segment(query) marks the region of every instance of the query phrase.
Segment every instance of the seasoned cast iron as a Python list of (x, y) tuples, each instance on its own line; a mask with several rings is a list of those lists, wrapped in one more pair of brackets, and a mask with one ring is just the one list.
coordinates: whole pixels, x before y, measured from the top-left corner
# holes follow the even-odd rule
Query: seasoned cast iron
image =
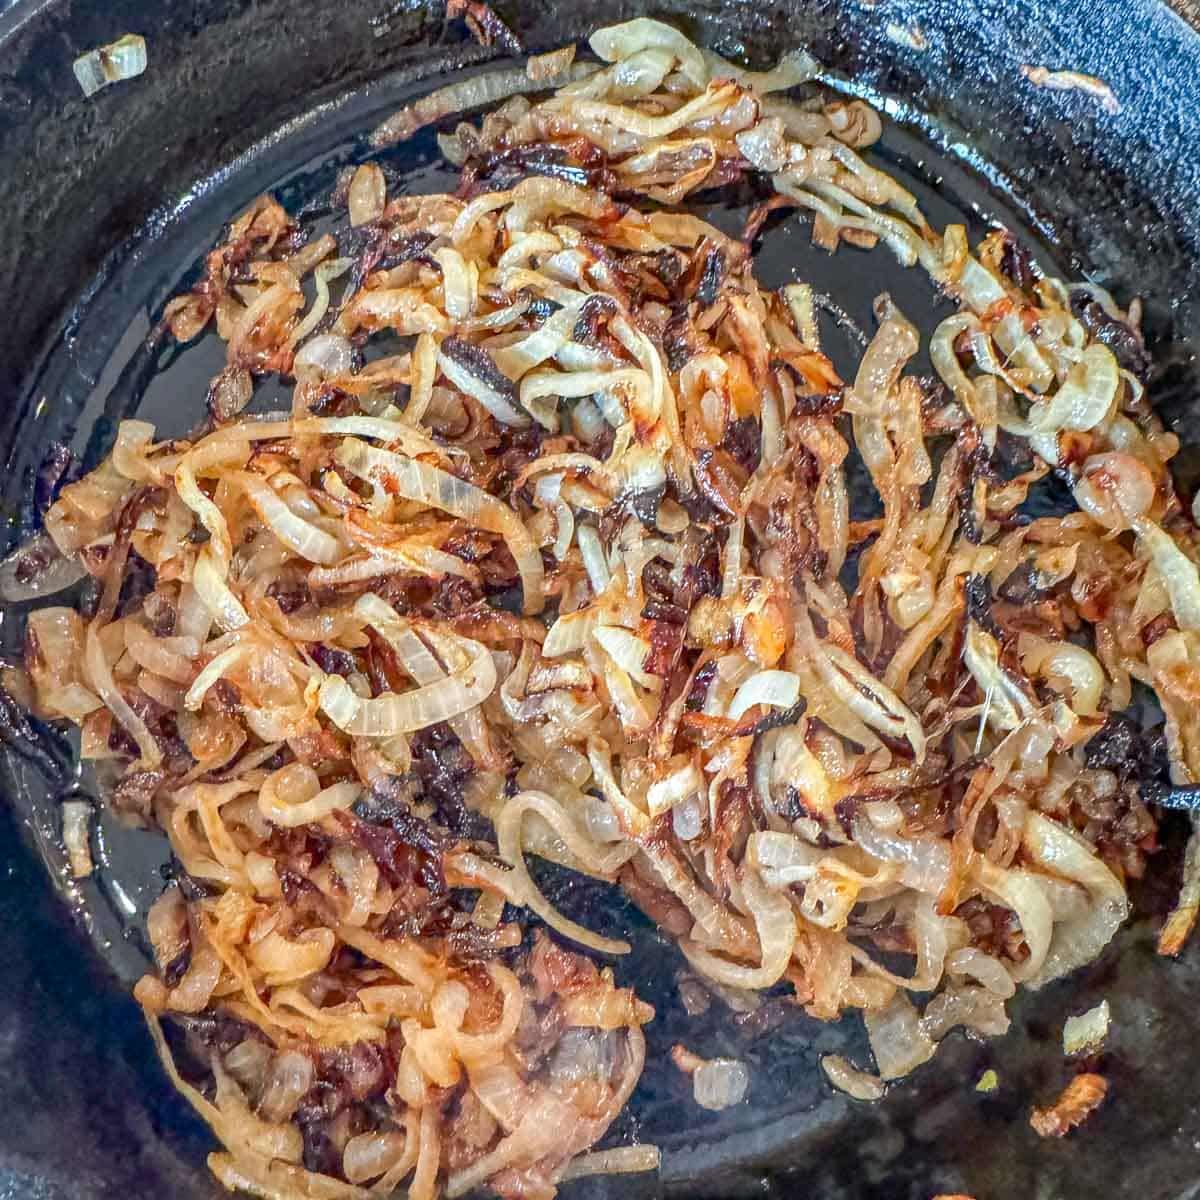
[[(206, 341), (184, 352), (145, 341), (164, 304), (237, 209), (265, 187), (317, 216), (337, 170), (365, 152), (357, 133), (435, 77), (487, 57), (433, 7), (406, 0), (38, 0), (0, 15), (0, 396), (0, 444), (8, 455), (2, 486), (11, 545), (31, 526), (34, 473), (52, 439), (68, 440), (92, 462), (111, 442), (114, 421), (136, 410), (169, 434), (187, 430), (221, 351)], [(645, 986), (660, 1015), (649, 1030), (656, 1059), (613, 1136), (657, 1141), (666, 1151), (660, 1178), (585, 1181), (567, 1196), (804, 1196), (926, 1200), (936, 1192), (965, 1192), (984, 1200), (1101, 1195), (1176, 1200), (1200, 1193), (1200, 1114), (1195, 1083), (1200, 950), (1173, 964), (1153, 956), (1154, 929), (1177, 889), (1180, 828), (1168, 822), (1150, 882), (1137, 891), (1138, 920), (1081, 976), (1013, 1003), (1014, 1031), (986, 1045), (953, 1034), (935, 1060), (872, 1107), (830, 1092), (815, 1063), (833, 1048), (867, 1063), (853, 1020), (834, 1027), (773, 1009), (741, 1023), (719, 1013), (689, 1024), (674, 994), (675, 953), (613, 894), (548, 878), (562, 905), (632, 932), (636, 952), (618, 973)], [(676, 20), (692, 37), (759, 66), (806, 43), (846, 86), (889, 99), (890, 126), (877, 157), (914, 187), (934, 222), (968, 219), (974, 237), (999, 218), (1032, 246), (1046, 265), (1146, 299), (1146, 324), (1159, 365), (1150, 394), (1184, 439), (1200, 443), (1194, 353), (1200, 342), (1200, 36), (1156, 1), (1060, 0), (662, 3), (536, 1), (497, 6), (536, 51), (644, 11)], [(64, 790), (89, 791), (65, 743), (44, 729), (8, 751), (0, 828), (0, 1195), (68, 1200), (212, 1197), (217, 1190), (202, 1166), (211, 1139), (162, 1076), (127, 986), (146, 961), (139, 917), (160, 887), (161, 843), (104, 822), (96, 851), (107, 868), (81, 888), (67, 883), (55, 834), (55, 803)], [(869, 333), (871, 297), (886, 288), (927, 331), (938, 305), (927, 284), (880, 252), (825, 257), (810, 249), (805, 226), (792, 219), (769, 231), (758, 268), (772, 287), (800, 273), (837, 298)], [(1068, 1078), (1059, 1043), (1062, 1018), (1107, 997), (1115, 1029), (1100, 1067), (1111, 1081), (1110, 1102), (1065, 1142), (1039, 1142), (1026, 1123), (1031, 1102), (1049, 1100)], [(680, 1037), (704, 1054), (737, 1053), (754, 1069), (749, 1103), (719, 1115), (701, 1114), (661, 1052)], [(131, 31), (147, 38), (148, 72), (85, 101), (70, 71), (76, 55)], [(1086, 71), (1108, 81), (1123, 107), (1112, 116), (1084, 96), (1038, 91), (1020, 76), (1021, 63)], [(394, 187), (431, 190), (446, 183), (428, 134), (383, 158)], [(840, 369), (853, 370), (855, 335), (849, 327), (828, 330)], [(2, 650), (18, 650), (22, 614), (9, 610), (0, 622)], [(1189, 490), (1200, 477), (1200, 454), (1181, 454), (1180, 473)], [(65, 767), (65, 779), (49, 785), (34, 760), (41, 754)], [(999, 1072), (1000, 1089), (986, 1096), (973, 1087), (985, 1067)], [(712, 219), (737, 222), (736, 197)]]

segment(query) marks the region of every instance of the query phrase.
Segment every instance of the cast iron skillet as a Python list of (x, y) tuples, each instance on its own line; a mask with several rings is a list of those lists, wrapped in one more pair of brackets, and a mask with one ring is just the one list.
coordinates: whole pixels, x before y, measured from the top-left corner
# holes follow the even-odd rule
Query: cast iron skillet
[[(20, 0), (0, 22), (0, 298), (0, 443), (8, 455), (2, 488), (14, 543), (32, 522), (33, 476), (51, 438), (67, 438), (92, 458), (105, 450), (114, 420), (136, 408), (172, 434), (186, 430), (213, 360), (210, 347), (179, 354), (144, 342), (162, 304), (237, 207), (261, 188), (282, 185), (286, 204), (316, 206), (339, 166), (362, 152), (353, 132), (435, 75), (484, 58), (434, 7), (407, 0), (155, 0)], [(830, 1093), (815, 1068), (818, 1053), (837, 1049), (866, 1060), (852, 1024), (829, 1027), (792, 1014), (763, 1038), (769, 1019), (685, 1023), (674, 996), (670, 950), (618, 900), (557, 883), (564, 907), (585, 906), (633, 934), (637, 949), (624, 977), (649, 982), (660, 1016), (651, 1028), (652, 1047), (683, 1036), (702, 1053), (737, 1052), (755, 1067), (750, 1103), (716, 1118), (697, 1113), (676, 1073), (654, 1064), (614, 1136), (658, 1141), (667, 1151), (661, 1178), (586, 1182), (568, 1195), (912, 1197), (963, 1191), (980, 1199), (1105, 1195), (1179, 1200), (1200, 1190), (1200, 1119), (1192, 1080), (1200, 952), (1170, 964), (1153, 956), (1155, 925), (1177, 888), (1179, 827), (1166, 824), (1164, 852), (1136, 897), (1139, 917), (1091, 969), (1013, 1005), (1014, 1032), (987, 1046), (953, 1035), (934, 1061), (871, 1108)], [(761, 66), (798, 42), (870, 94), (896, 98), (880, 157), (915, 186), (934, 221), (1002, 219), (1055, 268), (1146, 298), (1146, 323), (1159, 364), (1151, 395), (1186, 441), (1194, 424), (1200, 285), (1200, 124), (1195, 109), (1200, 36), (1152, 0), (1082, 6), (1072, 0), (668, 3), (653, 6), (609, 0), (570, 6), (537, 0), (500, 9), (535, 51), (644, 11), (670, 18), (719, 51)], [(66, 883), (54, 832), (54, 800), (89, 783), (71, 773), (69, 747), (39, 728), (9, 747), (0, 825), (5, 882), (0, 897), (0, 1194), (16, 1197), (210, 1197), (217, 1191), (202, 1167), (210, 1138), (162, 1077), (125, 986), (144, 962), (137, 917), (159, 887), (154, 840), (104, 826), (97, 852), (108, 868), (81, 889)], [(1062, 1018), (1107, 997), (1115, 1030), (1100, 1067), (1112, 1082), (1110, 1103), (1063, 1143), (1038, 1142), (1026, 1123), (1030, 1103), (1051, 1097), (1068, 1078), (1058, 1043)], [(798, 268), (866, 320), (873, 291), (888, 286), (905, 305), (932, 307), (929, 293), (885, 256), (820, 259), (794, 224), (773, 230), (758, 267), (770, 286)], [(147, 37), (150, 71), (84, 101), (69, 70), (75, 55), (132, 30)], [(1021, 62), (1087, 71), (1110, 82), (1123, 107), (1113, 116), (1083, 97), (1036, 91), (1019, 76)], [(384, 160), (398, 187), (441, 187), (428, 138)], [(9, 610), (0, 622), (0, 642), (9, 654), (20, 644), (21, 613)], [(972, 1087), (986, 1066), (999, 1071), (1000, 1090), (986, 1096)], [(1190, 495), (1200, 457), (1184, 453), (1179, 470)], [(48, 785), (36, 759), (64, 763), (67, 776)], [(830, 331), (845, 371), (854, 348), (844, 331)]]

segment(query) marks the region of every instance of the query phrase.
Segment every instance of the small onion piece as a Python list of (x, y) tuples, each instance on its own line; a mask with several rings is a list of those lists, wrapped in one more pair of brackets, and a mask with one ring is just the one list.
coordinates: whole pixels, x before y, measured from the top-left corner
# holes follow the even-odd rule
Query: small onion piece
[(879, 1077), (855, 1068), (848, 1060), (839, 1055), (828, 1054), (821, 1057), (820, 1062), (822, 1069), (833, 1086), (856, 1100), (871, 1102), (881, 1099), (886, 1093), (885, 1085)]
[(711, 1111), (719, 1111), (739, 1104), (745, 1097), (749, 1087), (750, 1075), (745, 1064), (735, 1059), (717, 1058), (705, 1062), (694, 1071), (692, 1078), (694, 1099), (699, 1106)]
[(387, 1131), (362, 1133), (350, 1138), (343, 1151), (342, 1163), (345, 1176), (351, 1183), (358, 1184), (366, 1183), (384, 1174), (404, 1158), (409, 1140), (404, 1133), (396, 1130)]
[(330, 332), (316, 335), (304, 343), (293, 359), (293, 370), (298, 380), (306, 377), (325, 378), (348, 374), (352, 371), (355, 360), (353, 347), (347, 338), (339, 334)]
[(283, 828), (293, 828), (317, 822), (335, 811), (348, 810), (362, 794), (362, 787), (359, 783), (350, 781), (339, 783), (320, 789), (314, 772), (300, 764), (292, 764), (279, 769), (265, 780), (259, 792), (258, 807), (263, 816), (274, 824)]
[(86, 800), (67, 800), (60, 805), (64, 846), (67, 850), (69, 867), (74, 878), (79, 879), (91, 875), (94, 869), (90, 846), (90, 835), (93, 806)]
[(563, 1182), (592, 1175), (632, 1174), (658, 1170), (661, 1162), (661, 1153), (658, 1147), (650, 1145), (633, 1145), (612, 1148), (581, 1155), (571, 1161), (561, 1178)]
[(382, 217), (386, 201), (386, 181), (382, 169), (375, 162), (368, 162), (357, 168), (351, 180), (347, 199), (350, 224), (354, 229), (375, 222)]
[(134, 711), (117, 686), (100, 639), (99, 621), (93, 620), (88, 627), (86, 636), (85, 665), (92, 686), (103, 703), (137, 743), (143, 761), (149, 769), (157, 767), (162, 762), (162, 752), (144, 720)]
[(865, 1014), (865, 1022), (881, 1080), (889, 1080), (903, 1077), (933, 1056), (936, 1046), (924, 1033), (917, 1013), (903, 992), (898, 992), (888, 1006), (881, 1010), (868, 1010)]
[(1097, 1053), (1103, 1045), (1107, 1037), (1110, 1021), (1110, 1010), (1108, 1001), (1104, 1000), (1083, 1014), (1070, 1016), (1063, 1025), (1063, 1052), (1068, 1056)]
[(1074, 496), (1080, 507), (1108, 529), (1119, 530), (1129, 528), (1134, 521), (1147, 515), (1155, 501), (1156, 485), (1150, 470), (1132, 455), (1113, 452), (1090, 456), (1083, 465), (1080, 477), (1074, 488)]
[(580, 524), (576, 528), (576, 540), (582, 556), (586, 572), (594, 594), (599, 595), (606, 591), (611, 579), (611, 575), (600, 538), (599, 532), (593, 526)]
[(145, 39), (139, 34), (125, 34), (112, 43), (96, 48), (76, 58), (72, 64), (73, 73), (85, 97), (90, 97), (102, 89), (120, 81), (137, 77), (146, 70), (148, 59)]
[(1148, 520), (1139, 518), (1132, 522), (1133, 528), (1165, 584), (1175, 616), (1182, 630), (1200, 630), (1200, 573), (1195, 562), (1183, 552), (1173, 538), (1159, 526)]
[(258, 1114), (263, 1120), (273, 1123), (280, 1123), (289, 1120), (298, 1106), (300, 1101), (312, 1086), (315, 1076), (314, 1064), (309, 1056), (294, 1050), (285, 1050), (275, 1056), (264, 1083), (263, 1095), (258, 1107)]
[(593, 33), (589, 39), (589, 44), (598, 57), (607, 63), (623, 60), (648, 49), (664, 50), (674, 55), (680, 70), (694, 87), (703, 90), (708, 83), (710, 72), (703, 55), (691, 41), (671, 26), (650, 18), (636, 18), (617, 25), (605, 27)]
[(542, 83), (555, 78), (566, 72), (573, 62), (576, 54), (576, 45), (570, 44), (557, 50), (538, 55), (530, 56), (526, 64), (526, 71), (531, 81)]

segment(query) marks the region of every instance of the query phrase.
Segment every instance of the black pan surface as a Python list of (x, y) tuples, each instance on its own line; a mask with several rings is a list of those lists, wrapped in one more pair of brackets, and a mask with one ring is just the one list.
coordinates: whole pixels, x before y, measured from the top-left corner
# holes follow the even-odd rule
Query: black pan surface
[[(223, 352), (210, 340), (181, 351), (145, 340), (166, 299), (189, 279), (223, 223), (264, 188), (318, 218), (339, 168), (365, 154), (360, 133), (443, 71), (484, 57), (434, 10), (402, 4), (220, 3), (143, 5), (118, 2), (17, 5), (0, 26), (0, 150), (13, 169), (0, 177), (9, 225), (0, 248), (0, 275), (12, 300), (0, 337), (7, 470), (1, 484), (13, 542), (31, 521), (32, 478), (50, 440), (67, 440), (91, 463), (108, 449), (116, 421), (136, 411), (166, 434), (186, 432)], [(731, 1021), (727, 1012), (689, 1021), (674, 996), (675, 952), (614, 894), (548, 879), (565, 909), (602, 906), (611, 927), (633, 932), (636, 951), (620, 972), (646, 990), (661, 1015), (649, 1029), (656, 1060), (612, 1138), (654, 1140), (666, 1150), (660, 1178), (579, 1183), (568, 1195), (920, 1197), (957, 1190), (977, 1197), (1114, 1195), (1183, 1200), (1200, 1181), (1200, 1125), (1186, 1068), (1197, 1039), (1191, 1017), (1200, 953), (1171, 964), (1153, 956), (1154, 929), (1177, 887), (1179, 828), (1166, 826), (1167, 847), (1137, 899), (1139, 917), (1084, 975), (1013, 1004), (1014, 1031), (987, 1045), (954, 1035), (934, 1060), (875, 1107), (853, 1104), (824, 1084), (816, 1058), (831, 1049), (868, 1062), (854, 1021), (828, 1027), (796, 1013)], [(1159, 370), (1151, 394), (1187, 442), (1194, 411), (1200, 127), (1192, 102), (1200, 74), (1200, 38), (1155, 3), (1084, 12), (1066, 4), (891, 4), (736, 5), (660, 9), (717, 50), (760, 63), (801, 42), (839, 71), (834, 84), (885, 99), (891, 122), (876, 157), (914, 188), (934, 223), (966, 219), (974, 237), (997, 220), (1017, 233), (1049, 268), (1144, 296)], [(145, 966), (140, 916), (161, 887), (159, 839), (103, 822), (97, 850), (106, 868), (80, 888), (65, 880), (55, 804), (64, 790), (90, 795), (95, 782), (74, 770), (70, 748), (42, 730), (39, 748), (66, 767), (65, 781), (49, 786), (29, 755), (7, 754), (7, 791), (14, 803), (0, 818), (8, 885), (0, 893), (0, 1190), (15, 1197), (207, 1197), (217, 1190), (202, 1168), (209, 1137), (159, 1073), (127, 986)], [(824, 255), (809, 247), (807, 227), (793, 219), (770, 230), (757, 257), (768, 286), (801, 276), (837, 299), (853, 321), (826, 329), (837, 366), (851, 372), (875, 293), (886, 289), (927, 331), (939, 316), (931, 288), (884, 253)], [(1059, 1044), (1062, 1018), (1107, 997), (1115, 1031), (1103, 1062), (1113, 1100), (1071, 1140), (1045, 1144), (1027, 1126), (1028, 1107), (1055, 1094), (1068, 1077)], [(736, 1053), (755, 1068), (749, 1103), (720, 1115), (700, 1112), (661, 1052), (682, 1037), (702, 1054)], [(147, 76), (82, 101), (69, 72), (75, 54), (127, 31), (144, 32), (151, 49)], [(571, 12), (527, 4), (511, 16), (536, 50), (643, 8), (604, 2)], [(1105, 77), (1124, 106), (1114, 117), (1079, 96), (1035, 92), (1017, 73), (1020, 62), (1072, 67)], [(430, 134), (383, 157), (395, 190), (440, 191), (447, 181)], [(20, 644), (21, 613), (9, 610), (0, 623), (0, 645), (10, 653)], [(723, 197), (706, 215), (735, 227), (739, 197)], [(987, 1067), (1001, 1076), (996, 1093), (973, 1090)], [(255, 403), (273, 407), (269, 384)]]

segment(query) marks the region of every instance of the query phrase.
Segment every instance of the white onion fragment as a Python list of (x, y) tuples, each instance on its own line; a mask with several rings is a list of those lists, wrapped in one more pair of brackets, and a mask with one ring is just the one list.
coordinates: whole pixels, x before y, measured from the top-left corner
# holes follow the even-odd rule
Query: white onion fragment
[(718, 1111), (739, 1104), (745, 1097), (749, 1087), (750, 1075), (746, 1065), (737, 1060), (718, 1058), (706, 1062), (695, 1070), (692, 1076), (694, 1099), (700, 1107), (713, 1111)]
[(882, 1098), (886, 1091), (885, 1085), (878, 1077), (857, 1069), (842, 1056), (828, 1054), (821, 1057), (820, 1064), (827, 1077), (834, 1086), (854, 1099), (864, 1101), (876, 1101)]
[(1069, 1017), (1064, 1024), (1063, 1033), (1063, 1053), (1069, 1056), (1096, 1053), (1102, 1048), (1108, 1034), (1110, 1019), (1109, 1003), (1105, 999), (1085, 1013)]
[(74, 60), (72, 65), (75, 76), (85, 97), (90, 97), (111, 84), (136, 77), (146, 71), (147, 61), (146, 42), (141, 35), (127, 34), (113, 42), (90, 51)]
[(71, 873), (76, 879), (84, 878), (92, 874), (94, 867), (90, 846), (91, 822), (94, 811), (90, 801), (66, 800), (61, 805), (63, 840), (68, 856), (68, 862)]

